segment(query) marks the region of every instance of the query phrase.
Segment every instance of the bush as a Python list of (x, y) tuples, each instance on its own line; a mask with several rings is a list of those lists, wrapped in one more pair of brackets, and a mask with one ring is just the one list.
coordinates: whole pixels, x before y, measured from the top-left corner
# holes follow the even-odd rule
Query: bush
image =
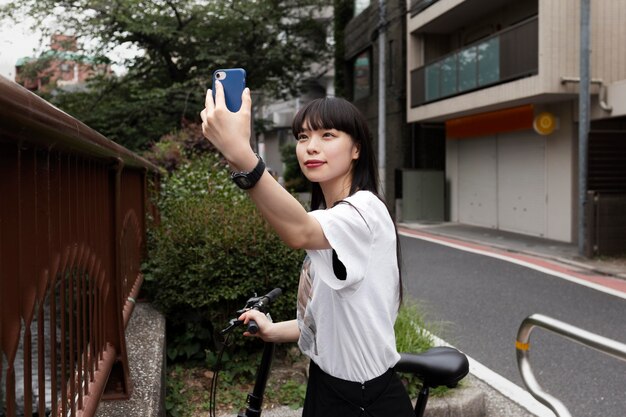
[[(159, 200), (160, 224), (151, 229), (149, 239), (149, 257), (144, 269), (146, 293), (167, 318), (168, 352), (169, 359), (204, 359), (206, 350), (214, 351), (221, 345), (221, 337), (215, 337), (216, 332), (221, 330), (250, 297), (256, 293), (260, 295), (275, 287), (282, 287), (284, 294), (273, 306), (272, 314), (275, 319), (285, 320), (294, 318), (299, 271), (304, 254), (284, 245), (261, 217), (245, 193), (232, 184), (228, 173), (216, 153), (189, 158), (170, 175), (162, 180)], [(234, 338), (239, 345), (245, 345), (244, 338)]]

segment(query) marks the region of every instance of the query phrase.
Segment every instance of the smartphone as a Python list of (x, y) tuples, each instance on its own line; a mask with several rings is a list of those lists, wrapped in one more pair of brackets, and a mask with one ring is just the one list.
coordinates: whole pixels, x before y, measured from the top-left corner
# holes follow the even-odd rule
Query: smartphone
[(215, 81), (218, 80), (223, 84), (225, 97), (225, 102), (228, 109), (232, 112), (237, 112), (241, 107), (241, 98), (246, 82), (246, 71), (241, 68), (233, 68), (229, 69), (219, 69), (213, 72), (213, 86), (212, 91), (214, 102), (215, 100)]

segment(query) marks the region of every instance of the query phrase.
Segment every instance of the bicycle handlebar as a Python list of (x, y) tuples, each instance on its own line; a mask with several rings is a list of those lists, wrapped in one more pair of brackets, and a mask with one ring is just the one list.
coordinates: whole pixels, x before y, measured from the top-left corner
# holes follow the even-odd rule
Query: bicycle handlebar
[(272, 302), (278, 297), (281, 295), (282, 295), (282, 289), (280, 288), (276, 288), (272, 290), (267, 294), (264, 297), (268, 298), (269, 301)]
[[(278, 297), (282, 294), (282, 290), (279, 288), (275, 288), (265, 295), (260, 297), (253, 297), (248, 300), (244, 308), (236, 312), (240, 315), (247, 311), (254, 309), (263, 313), (267, 313), (269, 309), (269, 305)], [(237, 319), (233, 319), (229, 322), (229, 326), (219, 333), (224, 334), (230, 332), (235, 328), (243, 324), (243, 321)], [(256, 334), (259, 329), (258, 324), (253, 320), (249, 320), (247, 331), (251, 334)]]
[[(266, 304), (263, 304), (263, 300), (267, 299), (267, 304), (269, 304), (282, 294), (282, 290), (279, 288), (275, 288), (269, 292), (269, 293), (262, 297), (260, 299), (251, 309), (256, 309), (260, 311), (267, 310)], [(249, 320), (247, 330), (251, 334), (256, 334), (259, 329), (258, 325), (255, 320)], [(254, 307), (258, 305), (258, 309)]]

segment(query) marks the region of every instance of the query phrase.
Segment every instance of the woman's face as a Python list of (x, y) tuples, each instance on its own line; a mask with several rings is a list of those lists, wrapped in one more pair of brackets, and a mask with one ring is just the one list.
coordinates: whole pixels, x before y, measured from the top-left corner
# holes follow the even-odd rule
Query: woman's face
[(359, 148), (350, 135), (342, 131), (330, 129), (309, 130), (305, 128), (298, 136), (298, 142), (296, 148), (297, 157), (302, 171), (311, 182), (317, 182), (321, 185), (334, 183), (345, 184), (344, 180), (348, 180), (351, 184), (353, 163), (359, 156)]

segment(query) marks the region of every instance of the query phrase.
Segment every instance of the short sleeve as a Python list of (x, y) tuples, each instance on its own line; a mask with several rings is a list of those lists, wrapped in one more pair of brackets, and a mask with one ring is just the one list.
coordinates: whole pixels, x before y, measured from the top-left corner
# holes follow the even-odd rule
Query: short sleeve
[[(372, 217), (370, 205), (367, 198), (349, 198), (328, 210), (318, 210), (308, 213), (320, 223), (326, 238), (333, 249), (321, 250), (311, 250), (307, 251), (311, 259), (316, 277), (321, 279), (331, 288), (338, 291), (343, 295), (347, 295), (357, 290), (360, 282), (364, 279), (368, 266), (374, 233), (375, 221), (371, 221)], [(344, 266), (346, 270), (345, 280), (335, 276), (332, 258), (334, 249), (339, 260)], [(365, 193), (374, 198), (373, 194)]]

